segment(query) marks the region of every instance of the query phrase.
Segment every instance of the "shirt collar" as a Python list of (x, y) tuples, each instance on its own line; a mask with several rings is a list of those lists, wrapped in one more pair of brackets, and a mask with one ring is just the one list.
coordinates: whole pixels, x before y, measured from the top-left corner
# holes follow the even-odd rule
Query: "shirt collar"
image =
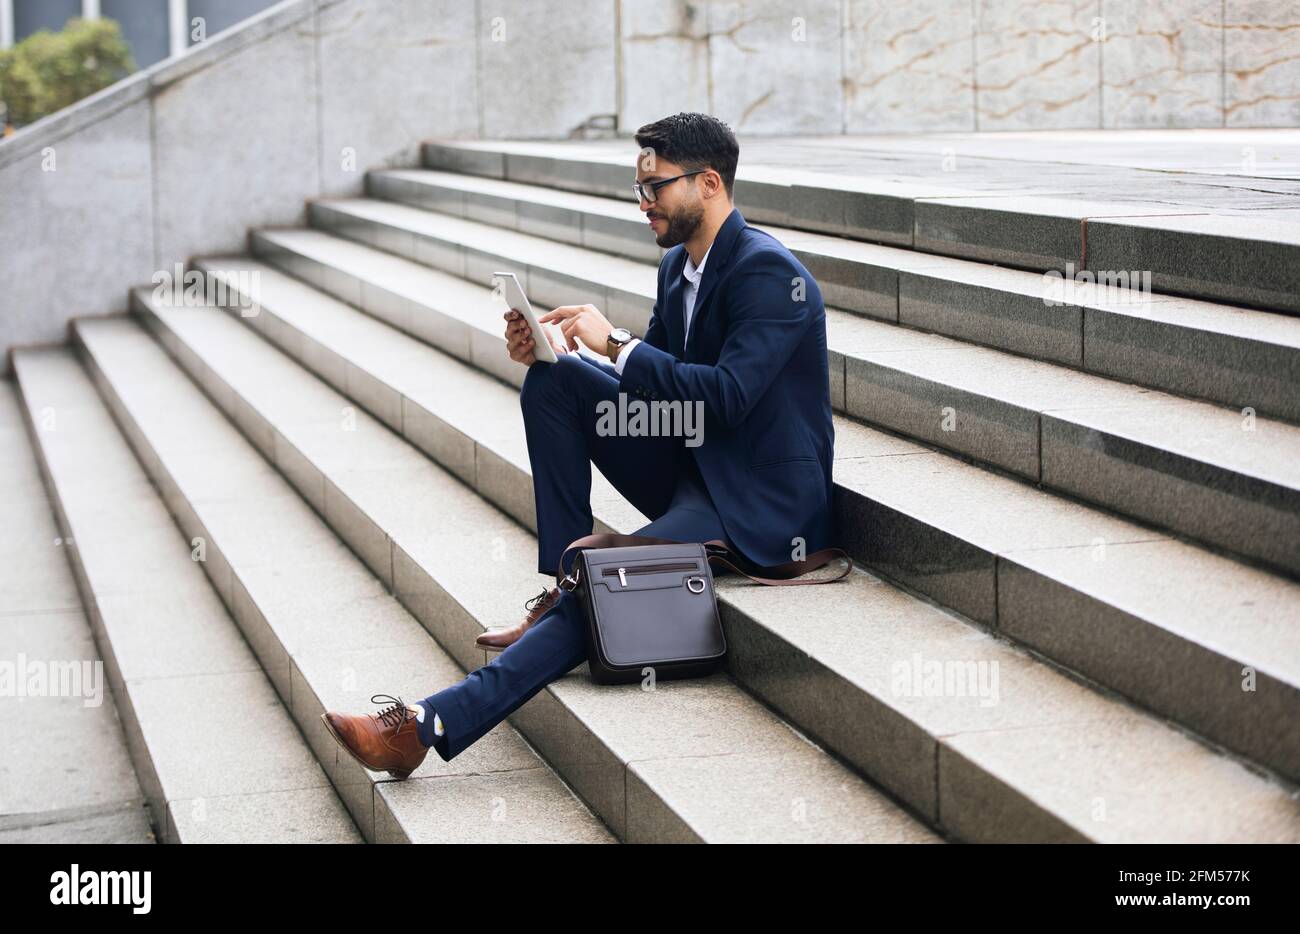
[(697, 268), (694, 264), (688, 252), (687, 254), (683, 274), (693, 285), (698, 286), (703, 274), (703, 270), (712, 248), (712, 243)]

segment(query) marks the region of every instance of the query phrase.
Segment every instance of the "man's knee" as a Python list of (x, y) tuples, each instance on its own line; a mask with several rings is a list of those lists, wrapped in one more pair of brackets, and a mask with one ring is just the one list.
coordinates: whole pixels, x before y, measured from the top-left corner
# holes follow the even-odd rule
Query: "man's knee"
[(527, 370), (520, 391), (520, 399), (521, 407), (526, 407), (544, 395), (546, 387), (559, 381), (563, 382), (569, 379), (573, 373), (572, 367), (584, 367), (588, 365), (577, 359), (577, 354), (560, 355), (557, 362), (553, 364), (538, 361), (533, 363)]
[(543, 362), (534, 362), (526, 371), (520, 390), (520, 399), (521, 407), (525, 407), (538, 396), (548, 379), (549, 365)]

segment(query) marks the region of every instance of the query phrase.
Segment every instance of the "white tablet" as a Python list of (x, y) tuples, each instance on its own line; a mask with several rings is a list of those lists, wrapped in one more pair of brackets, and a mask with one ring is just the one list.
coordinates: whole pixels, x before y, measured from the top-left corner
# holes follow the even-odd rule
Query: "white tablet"
[[(557, 363), (558, 357), (542, 330), (549, 325), (539, 323), (536, 316), (515, 275), (510, 272), (493, 272), (493, 286), (501, 288), (501, 293), (508, 308), (518, 310), (530, 326), (535, 340), (534, 349), (535, 359), (549, 363)], [(556, 335), (559, 343), (564, 344), (562, 331)]]

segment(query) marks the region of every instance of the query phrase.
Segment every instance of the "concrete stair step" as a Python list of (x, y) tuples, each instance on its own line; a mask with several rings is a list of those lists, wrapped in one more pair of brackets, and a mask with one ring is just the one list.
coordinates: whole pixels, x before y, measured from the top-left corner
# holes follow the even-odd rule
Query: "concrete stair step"
[[(832, 405), (840, 411), (1013, 472), (1114, 510), (1247, 557), (1293, 576), (1300, 576), (1300, 428), (935, 335), (829, 310), (827, 316)], [(495, 269), (523, 269), (530, 299), (547, 306), (594, 301), (613, 322), (640, 334), (654, 306), (654, 268), (639, 263), (406, 206), (362, 199), (313, 203), (310, 216), (323, 230), (262, 230), (250, 236), (254, 252), (314, 285), (443, 348), (442, 318), (419, 312), (425, 297), (450, 286), (441, 272), (487, 285)], [(484, 327), (496, 328), (501, 316), (495, 303), (479, 301), (460, 315), (480, 314)], [(500, 353), (493, 373), (513, 364)], [(457, 323), (452, 340), (464, 339), (466, 331)]]
[[(732, 676), (797, 726), (960, 839), (1202, 839), (1219, 834), (1249, 838), (1263, 825), (1210, 828), (1167, 800), (1148, 799), (1143, 769), (1157, 768), (1146, 755), (1170, 756), (1182, 764), (1167, 779), (1182, 783), (1187, 801), (1196, 800), (1229, 774), (1254, 785), (1275, 805), (1261, 805), (1286, 827), (1299, 827), (1290, 792), (1155, 719), (1066, 676), (1004, 641), (858, 570), (847, 584), (798, 592), (719, 582), (719, 597), (727, 624)], [(516, 394), (512, 388), (255, 260), (221, 257), (199, 265), (234, 277), (258, 272), (255, 313), (241, 318), (274, 344), (369, 409), (484, 497), (535, 530), (530, 476)], [(1016, 685), (998, 710), (982, 709), (971, 696), (938, 698), (901, 695), (889, 681), (914, 662), (960, 659), (990, 662)], [(171, 309), (140, 289), (134, 295), (136, 311), (179, 341), (179, 357), (215, 352), (190, 309)], [(840, 465), (871, 459), (905, 461), (901, 451), (871, 450), (889, 442), (1001, 484), (1002, 479), (860, 426), (842, 451)], [(646, 522), (596, 471), (593, 480), (593, 509), (598, 530), (630, 532)], [(1192, 667), (1199, 671), (1236, 664), (1195, 643), (1190, 634), (1135, 620), (1152, 631), (1146, 640), (1186, 641)], [(240, 359), (265, 372), (272, 366), (272, 350), (258, 350), (253, 334), (237, 340), (231, 333), (228, 370), (237, 374)], [(1124, 826), (1103, 827), (1088, 816), (1084, 802), (1098, 795), (1124, 803)], [(398, 548), (403, 516), (391, 501), (376, 498), (370, 514)], [(1259, 717), (1259, 709), (1236, 705), (1229, 716), (1240, 729), (1245, 713)], [(1259, 741), (1269, 725), (1256, 723), (1247, 732)], [(526, 546), (519, 561), (531, 565), (536, 555)], [(1013, 738), (1034, 735), (1031, 752)], [(262, 416), (278, 402), (267, 391)], [(1297, 697), (1292, 686), (1284, 701), (1296, 709)], [(431, 495), (413, 494), (403, 500), (428, 501)], [(839, 490), (841, 499), (857, 497), (855, 490)], [(1211, 688), (1226, 696), (1221, 677)], [(1287, 688), (1267, 694), (1276, 702)]]
[(636, 203), (626, 198), (614, 199), (472, 175), (426, 169), (386, 169), (367, 172), (364, 187), (369, 197), (456, 216), (565, 243), (657, 265), (667, 251), (656, 244)]
[[(815, 277), (826, 303), (844, 310), (1159, 389), (1205, 399), (1293, 421), (1300, 421), (1300, 318), (1141, 290), (1141, 281), (1093, 287), (1032, 272), (765, 224), (761, 227), (785, 245)], [(657, 265), (665, 250), (656, 244), (636, 203), (626, 198), (607, 198), (493, 178), (433, 170), (391, 169), (367, 173), (369, 196)]]
[[(607, 830), (513, 730), (504, 730), (453, 765), (431, 753), (407, 781), (395, 782), (356, 763), (328, 734), (319, 716), (324, 710), (369, 711), (371, 694), (382, 692), (411, 699), (424, 696), (430, 678), (443, 680), (460, 675), (456, 666), (390, 593), (391, 574), (380, 583), (225, 415), (232, 415), (244, 430), (255, 431), (236, 408), (233, 394), (208, 371), (195, 375), (226, 412), (210, 401), (135, 319), (99, 318), (76, 320), (75, 340), (109, 407), (149, 466), (187, 540), (203, 539), (210, 585), (200, 579), (216, 613), (225, 602), (247, 644), (240, 640), (241, 680), (221, 693), (254, 694), (254, 708), (231, 717), (229, 708), (213, 707), (240, 737), (247, 723), (265, 721), (268, 707), (276, 708), (283, 723), (259, 741), (257, 754), (283, 760), (276, 774), (300, 785), (309, 774), (322, 794), (327, 792), (357, 840), (379, 842), (614, 842)], [(347, 444), (367, 444), (366, 432), (346, 434), (337, 408), (311, 411), (310, 430), (338, 435)], [(201, 664), (212, 664), (213, 650), (198, 652), (215, 637), (177, 632), (178, 644), (192, 646)], [(349, 506), (317, 488), (313, 506), (330, 514)], [(203, 707), (202, 691), (185, 691), (176, 712), (190, 718), (190, 701)], [(214, 770), (208, 781), (230, 784), (230, 769)], [(248, 819), (270, 821), (260, 808), (248, 808)], [(271, 390), (270, 374), (254, 372), (252, 378)], [(270, 456), (275, 443), (270, 432), (259, 436)], [(175, 605), (151, 594), (150, 607)], [(241, 689), (255, 678), (261, 685), (255, 693)]]
[[(1263, 217), (1219, 214), (1157, 200), (1101, 202), (1080, 197), (1022, 196), (955, 188), (948, 179), (897, 179), (840, 175), (782, 167), (742, 165), (737, 172), (733, 196), (750, 222), (808, 230), (1038, 271), (1074, 267), (1096, 271), (1150, 270), (1154, 290), (1290, 313), (1300, 312), (1300, 225)], [(616, 150), (606, 145), (499, 140), (479, 141), (434, 140), (423, 145), (423, 165), (427, 168), (630, 200), (635, 148), (629, 140)]]
[[(340, 394), (220, 310), (177, 307), (143, 315), (162, 343), (202, 383), (230, 402), (229, 415), (299, 489), (344, 540), (466, 671), (487, 661), (473, 639), (490, 627), (518, 618), (523, 597), (535, 594), (545, 577), (535, 574), (536, 540), (520, 525)], [(513, 723), (625, 842), (716, 841), (849, 841), (936, 842), (938, 838), (903, 807), (793, 729), (724, 675), (664, 683), (649, 692), (634, 684), (615, 688), (591, 683), (586, 663), (553, 682), (511, 715)], [(426, 690), (460, 677), (424, 664), (419, 666)], [(338, 669), (339, 649), (317, 651), (320, 666)], [(392, 653), (362, 671), (370, 682), (382, 675), (377, 664), (393, 665)], [(912, 767), (933, 781), (933, 760)], [(347, 410), (353, 429), (339, 431), (339, 414)], [(85, 340), (96, 336), (88, 321), (78, 327)], [(487, 737), (454, 763), (473, 758)], [(135, 302), (150, 301), (148, 293), (135, 292)]]
[(360, 842), (359, 833), (192, 554), (199, 545), (180, 533), (71, 349), (55, 347), (15, 350), (15, 372), (47, 481), (54, 497), (63, 537), (74, 542), (70, 555), (122, 718), (130, 751), (160, 842)]
[(906, 331), (881, 322), (832, 316), (827, 321), (833, 367), (843, 360), (843, 398), (833, 387), (832, 404), (846, 414), (1008, 471), (1041, 485), (1259, 561), (1285, 574), (1300, 576), (1300, 427), (1087, 374), (934, 335)]
[(482, 284), (489, 284), (492, 272), (505, 264), (520, 277), (532, 302), (559, 304), (582, 297), (603, 300), (607, 313), (643, 326), (655, 301), (657, 267), (578, 246), (387, 201), (361, 198), (313, 201), (308, 208), (312, 227), (369, 244), (402, 258)]
[[(135, 774), (117, 705), (121, 694), (104, 678), (103, 660), (94, 640), (65, 552), (72, 546), (61, 534), (42, 479), (14, 383), (0, 380), (0, 502), (6, 533), (0, 552), (0, 656), (10, 673), (0, 708), (0, 735), (4, 736), (4, 763), (0, 770), (0, 843), (155, 843), (142, 789)], [(38, 413), (38, 423), (53, 431), (59, 427), (59, 411)]]

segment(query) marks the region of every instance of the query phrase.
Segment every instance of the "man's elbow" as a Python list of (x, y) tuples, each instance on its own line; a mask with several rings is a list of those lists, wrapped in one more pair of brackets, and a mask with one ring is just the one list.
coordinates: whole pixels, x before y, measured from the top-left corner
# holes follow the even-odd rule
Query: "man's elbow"
[(748, 417), (753, 407), (753, 400), (748, 398), (742, 393), (723, 393), (715, 410), (715, 416), (722, 426), (729, 430), (733, 430), (739, 427)]

